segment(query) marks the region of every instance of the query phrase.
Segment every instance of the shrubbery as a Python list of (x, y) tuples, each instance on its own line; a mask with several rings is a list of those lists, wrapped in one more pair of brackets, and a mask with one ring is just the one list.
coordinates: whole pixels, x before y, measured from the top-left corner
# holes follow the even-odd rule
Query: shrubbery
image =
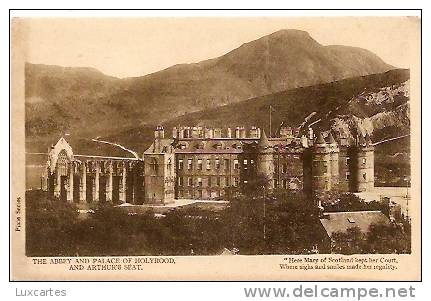
[[(123, 208), (114, 207), (109, 203), (100, 203), (86, 219), (79, 216), (75, 205), (55, 199), (50, 199), (42, 191), (28, 191), (26, 195), (26, 248), (28, 256), (70, 256), (123, 255), (216, 255), (225, 248), (238, 249), (240, 254), (306, 254), (312, 252), (314, 248), (324, 240), (324, 233), (320, 224), (318, 208), (301, 193), (278, 190), (268, 193), (257, 178), (256, 183), (250, 182), (250, 186), (245, 193), (227, 193), (230, 202), (226, 210), (214, 211), (191, 207), (169, 211), (164, 218), (156, 218), (151, 210), (141, 214), (131, 215)], [(361, 233), (351, 232), (335, 235), (343, 247), (343, 240), (352, 241), (358, 245), (349, 245), (339, 252), (350, 253), (383, 253), (404, 252), (410, 249), (409, 237), (404, 233), (411, 233), (407, 222), (402, 230), (375, 226), (365, 239)], [(326, 206), (329, 211), (344, 211), (373, 209), (377, 204), (366, 205), (353, 195), (344, 195), (335, 203)]]

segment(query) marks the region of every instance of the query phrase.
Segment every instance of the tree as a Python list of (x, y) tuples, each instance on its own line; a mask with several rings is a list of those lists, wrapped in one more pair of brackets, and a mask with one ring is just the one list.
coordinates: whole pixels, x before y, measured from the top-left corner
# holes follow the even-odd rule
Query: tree
[(367, 211), (376, 210), (380, 211), (384, 209), (382, 204), (376, 201), (367, 202), (363, 200), (354, 194), (350, 193), (343, 193), (333, 192), (325, 195), (325, 196), (322, 200), (322, 205), (325, 209), (325, 212), (335, 212), (358, 211)]
[(230, 205), (222, 214), (223, 224), (228, 225), (226, 234), (229, 239), (229, 246), (238, 248), (241, 254), (299, 254), (311, 252), (314, 245), (323, 239), (319, 226), (320, 225), (318, 208), (301, 192), (282, 190), (266, 190), (266, 178), (257, 176), (256, 179), (249, 182), (249, 188), (245, 190), (243, 194), (229, 199)]
[(411, 249), (411, 238), (409, 225), (404, 226), (395, 224), (378, 223), (376, 224), (371, 224), (368, 231), (366, 233), (362, 233), (358, 227), (350, 228), (345, 232), (339, 232), (333, 233), (331, 237), (333, 245), (332, 251), (335, 253), (348, 254), (379, 254), (402, 253), (410, 253)]
[(363, 243), (365, 236), (358, 227), (353, 227), (344, 232), (336, 232), (331, 235), (332, 245), (332, 252), (334, 253), (350, 255), (353, 254), (358, 254), (363, 253), (364, 247)]
[(78, 221), (78, 214), (76, 206), (72, 203), (61, 201), (57, 198), (52, 197), (48, 197), (46, 193), (42, 191), (26, 191), (26, 252), (28, 256), (71, 256), (76, 254), (76, 246), (77, 238), (74, 230)]
[(410, 225), (394, 224), (390, 224), (374, 224), (370, 225), (369, 232), (367, 233), (366, 244), (365, 249), (366, 253), (389, 254), (390, 253), (411, 253), (411, 244)]

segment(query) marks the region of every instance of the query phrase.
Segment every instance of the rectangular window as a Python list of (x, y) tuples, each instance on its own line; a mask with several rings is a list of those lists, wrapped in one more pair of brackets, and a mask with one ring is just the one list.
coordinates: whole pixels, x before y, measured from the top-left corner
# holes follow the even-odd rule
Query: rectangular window
[(178, 169), (181, 170), (183, 169), (183, 163), (184, 165), (183, 160), (184, 159), (179, 159), (178, 162)]
[(215, 167), (218, 171), (220, 168), (220, 160), (221, 159), (217, 158), (215, 160)]
[(202, 159), (198, 159), (197, 168), (198, 170), (202, 170)]
[(288, 183), (286, 179), (283, 179), (282, 181), (282, 185), (283, 189), (287, 189), (288, 187), (287, 188), (288, 184)]
[(346, 172), (346, 180), (349, 180), (350, 176), (350, 172)]
[(229, 159), (224, 159), (224, 165), (226, 170), (230, 169), (229, 168), (229, 164), (230, 165)]
[(217, 186), (220, 186), (220, 177), (217, 177), (216, 180)]
[(202, 178), (198, 177), (197, 180), (197, 185), (198, 187), (202, 187)]
[(208, 178), (208, 187), (211, 187), (212, 185), (212, 180), (210, 175)]
[(159, 171), (158, 170), (158, 166), (157, 161), (156, 159), (152, 159), (151, 164), (150, 162), (151, 166), (151, 170), (155, 172)]
[(238, 187), (239, 186), (239, 182), (238, 177), (234, 177), (234, 187)]
[(248, 161), (249, 160), (245, 159), (243, 161), (243, 167), (246, 171), (248, 167), (248, 165), (247, 167), (248, 163)]
[(194, 178), (190, 177), (188, 179), (188, 186), (193, 186), (193, 179)]
[(178, 177), (178, 184), (179, 186), (183, 186), (183, 178), (182, 177)]
[(287, 171), (287, 163), (283, 163), (282, 166), (282, 173), (286, 173)]
[(346, 157), (346, 166), (350, 166), (349, 165), (350, 158), (348, 157)]
[(193, 164), (192, 159), (188, 159), (188, 170), (192, 170)]
[(225, 177), (225, 186), (230, 186), (230, 178), (229, 177)]
[(234, 161), (234, 169), (239, 169), (239, 162), (236, 158)]
[(362, 164), (365, 165), (366, 163), (366, 158), (362, 158)]
[(363, 175), (362, 175), (364, 180), (366, 180), (367, 179), (366, 174), (367, 173), (363, 173)]
[(206, 163), (206, 169), (209, 170), (211, 169), (211, 159), (207, 159), (206, 161), (207, 165)]

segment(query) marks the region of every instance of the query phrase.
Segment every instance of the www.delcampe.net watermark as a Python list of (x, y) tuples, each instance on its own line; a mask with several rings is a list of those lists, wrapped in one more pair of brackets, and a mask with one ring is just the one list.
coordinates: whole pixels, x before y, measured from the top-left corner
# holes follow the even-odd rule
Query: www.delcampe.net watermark
[(244, 293), (247, 298), (325, 298), (347, 298), (353, 300), (361, 300), (365, 298), (395, 298), (399, 297), (404, 298), (415, 298), (415, 287), (412, 286), (396, 288), (392, 287), (380, 288), (374, 287), (370, 288), (358, 287), (321, 287), (317, 285), (307, 287), (300, 285), (294, 288), (278, 287), (270, 287), (264, 288), (260, 287), (248, 288), (244, 287)]

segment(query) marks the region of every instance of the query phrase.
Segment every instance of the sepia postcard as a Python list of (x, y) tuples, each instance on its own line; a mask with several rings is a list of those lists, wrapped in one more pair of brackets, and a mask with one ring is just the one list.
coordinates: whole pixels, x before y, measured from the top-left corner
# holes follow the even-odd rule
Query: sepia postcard
[(326, 16), (322, 10), (322, 16), (188, 17), (52, 17), (11, 17), (11, 179), (10, 220), (11, 280), (182, 281), (421, 281), (421, 16), (354, 16)]

